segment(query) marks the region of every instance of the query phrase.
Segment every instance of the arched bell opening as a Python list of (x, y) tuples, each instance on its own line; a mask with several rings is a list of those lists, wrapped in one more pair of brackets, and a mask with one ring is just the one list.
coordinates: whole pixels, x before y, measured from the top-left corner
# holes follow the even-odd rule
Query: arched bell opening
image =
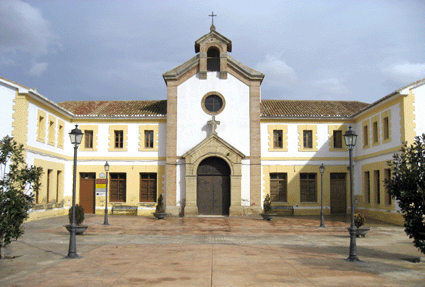
[(220, 70), (220, 53), (219, 49), (215, 47), (212, 47), (208, 49), (207, 54), (207, 71), (215, 71), (219, 72)]

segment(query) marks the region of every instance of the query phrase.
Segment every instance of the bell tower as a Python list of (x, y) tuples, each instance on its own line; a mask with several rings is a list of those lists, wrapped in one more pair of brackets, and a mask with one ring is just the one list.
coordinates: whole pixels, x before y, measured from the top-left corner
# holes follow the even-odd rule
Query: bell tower
[[(212, 24), (210, 28), (210, 32), (198, 39), (195, 43), (195, 53), (199, 53), (199, 57), (200, 61), (199, 66), (199, 79), (207, 79), (207, 71), (219, 71), (219, 79), (227, 79), (227, 59), (227, 52), (232, 52), (232, 45), (231, 41), (216, 31), (214, 24)], [(215, 16), (217, 15), (211, 14)]]

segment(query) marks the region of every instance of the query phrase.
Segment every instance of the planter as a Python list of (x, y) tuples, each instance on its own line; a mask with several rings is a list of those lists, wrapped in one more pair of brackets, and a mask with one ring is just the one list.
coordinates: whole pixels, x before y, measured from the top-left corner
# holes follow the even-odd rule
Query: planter
[[(365, 237), (368, 232), (370, 231), (371, 227), (361, 227), (356, 229), (356, 237)], [(349, 227), (348, 226), (347, 230), (350, 231)]]
[[(84, 226), (82, 225), (78, 226), (78, 224), (75, 228), (76, 232), (76, 235), (81, 235), (85, 232), (88, 227), (89, 226)], [(71, 233), (71, 229), (72, 229), (71, 225), (65, 225), (66, 229)]]
[(152, 214), (158, 219), (164, 219), (166, 217), (167, 213), (156, 213), (156, 212)]
[(265, 220), (269, 221), (277, 214), (272, 214), (260, 213), (261, 217), (262, 215), (263, 220)]
[(369, 232), (371, 228), (369, 227), (359, 227), (361, 228), (357, 228), (356, 233), (356, 237), (365, 237), (368, 232)]

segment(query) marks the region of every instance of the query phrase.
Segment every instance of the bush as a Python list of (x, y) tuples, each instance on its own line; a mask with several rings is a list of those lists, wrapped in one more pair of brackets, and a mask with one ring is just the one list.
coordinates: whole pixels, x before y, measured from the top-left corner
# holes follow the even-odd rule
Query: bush
[(33, 166), (28, 167), (25, 161), (23, 145), (18, 143), (8, 136), (5, 136), (0, 142), (0, 259), (5, 258), (4, 253), (4, 248), (14, 239), (16, 240), (24, 234), (23, 222), (28, 217), (28, 213), (34, 200), (32, 191), (38, 193), (40, 186), (40, 179), (42, 172), (42, 168)]
[(400, 153), (396, 153), (393, 157), (393, 162), (388, 162), (391, 169), (391, 178), (385, 181), (386, 187), (390, 195), (396, 199), (400, 208), (403, 213), (405, 231), (409, 238), (413, 238), (414, 246), (418, 248), (421, 252), (425, 254), (425, 224), (424, 222), (425, 210), (425, 133), (421, 136), (415, 137), (413, 144), (409, 146), (404, 142)]
[(271, 201), (269, 194), (267, 194), (264, 200), (263, 205), (263, 212), (266, 214), (268, 214), (272, 212)]
[(365, 216), (362, 214), (355, 214), (354, 216), (354, 220), (356, 228), (358, 228), (365, 224), (366, 222)]
[[(83, 222), (85, 218), (84, 215), (84, 209), (81, 205), (77, 204), (76, 203), (75, 210), (75, 217), (76, 225), (81, 225)], [(72, 206), (69, 210), (68, 216), (70, 224), (71, 224), (72, 220)]]
[(155, 213), (165, 213), (164, 203), (163, 202), (163, 198), (162, 193), (157, 200), (157, 204), (156, 208)]

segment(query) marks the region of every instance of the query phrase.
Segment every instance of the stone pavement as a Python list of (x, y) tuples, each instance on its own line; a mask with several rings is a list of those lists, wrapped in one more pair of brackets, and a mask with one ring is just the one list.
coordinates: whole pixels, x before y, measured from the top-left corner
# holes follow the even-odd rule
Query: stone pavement
[(103, 216), (87, 215), (84, 223), (89, 227), (85, 234), (77, 237), (77, 251), (80, 259), (64, 259), (68, 252), (69, 234), (63, 226), (68, 223), (67, 216), (25, 223), (25, 235), (6, 249), (6, 255), (13, 259), (0, 260), (0, 286), (425, 286), (425, 262), (413, 263), (422, 256), (400, 227), (369, 220), (367, 225), (373, 228), (366, 237), (357, 239), (358, 256), (363, 262), (345, 262), (349, 252), (349, 234), (345, 228), (349, 226), (349, 217), (326, 217), (326, 228), (319, 228), (320, 222), (319, 217), (277, 217), (270, 222), (264, 221), (259, 217), (232, 218), (224, 217), (170, 218), (161, 221), (153, 218), (126, 216), (109, 216), (109, 226), (103, 226)]

